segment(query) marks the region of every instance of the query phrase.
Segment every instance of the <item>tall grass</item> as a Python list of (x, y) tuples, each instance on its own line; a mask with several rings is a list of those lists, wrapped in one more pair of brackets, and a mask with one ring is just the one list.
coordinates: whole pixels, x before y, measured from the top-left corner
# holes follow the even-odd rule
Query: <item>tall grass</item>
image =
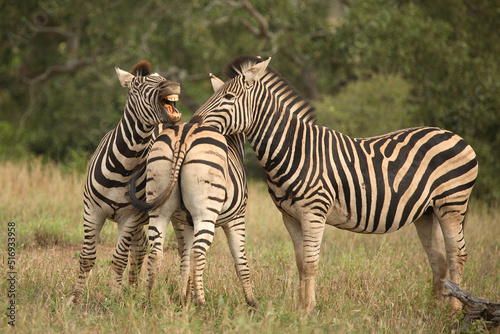
[[(17, 241), (22, 245), (29, 246), (44, 246), (80, 243), (83, 239), (83, 189), (85, 174), (70, 172), (55, 164), (36, 159), (17, 162), (0, 161), (0, 178), (2, 186), (0, 193), (0, 220), (4, 222), (15, 221), (18, 233)], [(113, 228), (111, 222), (104, 230), (103, 237), (106, 243), (113, 240), (112, 232)]]
[[(116, 232), (110, 222), (98, 251), (98, 260), (89, 280), (85, 296), (79, 306), (66, 307), (66, 302), (71, 294), (77, 273), (79, 252), (83, 236), (81, 229), (83, 175), (60, 171), (59, 166), (33, 161), (24, 163), (2, 163), (0, 173), (4, 186), (0, 196), (1, 203), (0, 215), (5, 230), (7, 221), (15, 221), (18, 228), (16, 301), (18, 305), (15, 331), (25, 333), (92, 333), (96, 332), (145, 333), (192, 333), (215, 332), (276, 333), (434, 333), (460, 331), (460, 327), (448, 315), (446, 311), (436, 307), (431, 296), (431, 272), (424, 252), (412, 227), (384, 236), (361, 235), (327, 227), (324, 238), (317, 282), (318, 307), (312, 316), (301, 317), (298, 290), (298, 278), (292, 243), (281, 221), (281, 216), (268, 196), (266, 184), (250, 182), (247, 220), (247, 250), (258, 307), (250, 310), (246, 304), (222, 230), (217, 230), (205, 271), (206, 307), (179, 307), (178, 286), (179, 260), (175, 250), (175, 239), (170, 231), (167, 240), (166, 255), (149, 303), (144, 296), (145, 284), (142, 280), (138, 290), (127, 288), (121, 297), (111, 294), (113, 277), (110, 264)], [(472, 202), (466, 232), (469, 257), (465, 272), (464, 287), (475, 294), (496, 301), (500, 301), (500, 209)], [(0, 271), (7, 274), (6, 253), (2, 247)], [(6, 279), (1, 279), (0, 290), (7, 291)], [(0, 308), (6, 309), (8, 301), (4, 297), (0, 302)], [(1, 327), (13, 333), (5, 318)], [(475, 329), (479, 331), (482, 325), (477, 323)]]

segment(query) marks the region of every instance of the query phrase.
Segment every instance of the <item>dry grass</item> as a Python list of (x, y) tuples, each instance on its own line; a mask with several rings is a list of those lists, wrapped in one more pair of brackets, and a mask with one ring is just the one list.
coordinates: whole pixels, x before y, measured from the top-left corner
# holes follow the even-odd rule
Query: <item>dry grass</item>
[[(18, 244), (26, 246), (40, 246), (45, 247), (53, 245), (62, 245), (80, 243), (83, 238), (83, 188), (85, 176), (74, 172), (62, 172), (60, 167), (52, 163), (43, 163), (39, 160), (15, 162), (0, 161), (0, 176), (2, 184), (2, 190), (0, 194), (0, 218), (2, 222), (13, 221), (17, 222)], [(106, 225), (102, 235), (106, 242), (113, 242), (113, 227), (111, 223)]]
[[(170, 233), (163, 266), (150, 303), (144, 302), (144, 281), (138, 291), (128, 290), (121, 296), (111, 295), (112, 276), (110, 264), (115, 232), (110, 223), (99, 251), (98, 261), (89, 281), (86, 296), (80, 306), (67, 308), (65, 302), (71, 293), (76, 276), (82, 235), (81, 226), (83, 175), (61, 172), (57, 166), (32, 162), (23, 164), (3, 163), (0, 167), (4, 188), (1, 197), (0, 217), (3, 222), (14, 220), (17, 225), (17, 283), (16, 288), (18, 308), (16, 327), (17, 332), (72, 333), (115, 332), (126, 333), (197, 333), (206, 332), (289, 333), (435, 333), (456, 331), (457, 327), (444, 310), (436, 309), (430, 294), (430, 271), (425, 254), (412, 227), (384, 236), (368, 236), (327, 228), (324, 239), (317, 283), (318, 306), (315, 314), (304, 318), (299, 313), (298, 280), (292, 244), (278, 212), (267, 194), (266, 186), (260, 183), (250, 183), (247, 221), (247, 249), (252, 272), (251, 277), (259, 305), (254, 311), (246, 307), (223, 232), (218, 229), (209, 256), (205, 278), (207, 307), (179, 307), (177, 296), (177, 278), (179, 261), (174, 250), (174, 238)], [(466, 267), (464, 287), (474, 293), (494, 301), (500, 301), (500, 219), (500, 209), (472, 203), (466, 232), (470, 257)], [(6, 253), (2, 248), (0, 271), (7, 274)], [(95, 293), (107, 296), (108, 300), (100, 302)], [(1, 291), (7, 291), (6, 281), (1, 280)], [(2, 299), (0, 307), (6, 309), (8, 300)], [(479, 323), (475, 330), (482, 330)]]

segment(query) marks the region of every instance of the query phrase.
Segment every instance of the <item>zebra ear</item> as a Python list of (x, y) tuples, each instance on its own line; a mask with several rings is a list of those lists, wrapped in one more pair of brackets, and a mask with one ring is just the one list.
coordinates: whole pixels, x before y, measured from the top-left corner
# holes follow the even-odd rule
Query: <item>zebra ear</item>
[(224, 83), (223, 81), (211, 73), (210, 72), (210, 76), (212, 85), (214, 92), (218, 91), (222, 86)]
[(130, 87), (130, 85), (135, 76), (128, 72), (122, 70), (117, 67), (115, 67), (116, 72), (118, 76), (120, 82), (123, 87)]
[(257, 81), (265, 72), (268, 66), (271, 59), (271, 57), (268, 58), (268, 59), (255, 65), (249, 69), (244, 72), (245, 82), (248, 83), (252, 83), (253, 81)]

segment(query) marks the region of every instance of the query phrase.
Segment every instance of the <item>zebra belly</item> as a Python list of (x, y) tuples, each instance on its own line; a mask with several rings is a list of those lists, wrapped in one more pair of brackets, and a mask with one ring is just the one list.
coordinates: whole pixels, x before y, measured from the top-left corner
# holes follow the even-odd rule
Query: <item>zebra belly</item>
[(404, 218), (400, 216), (401, 219), (388, 221), (385, 216), (377, 216), (372, 214), (367, 219), (367, 211), (356, 212), (347, 210), (345, 205), (337, 200), (331, 202), (325, 201), (325, 197), (320, 198), (307, 198), (299, 200), (291, 198), (277, 200), (277, 198), (271, 196), (279, 210), (294, 218), (302, 224), (307, 224), (308, 222), (322, 220), (327, 224), (341, 229), (364, 234), (382, 234), (396, 231), (402, 227), (410, 224), (419, 217), (412, 219), (408, 215)]

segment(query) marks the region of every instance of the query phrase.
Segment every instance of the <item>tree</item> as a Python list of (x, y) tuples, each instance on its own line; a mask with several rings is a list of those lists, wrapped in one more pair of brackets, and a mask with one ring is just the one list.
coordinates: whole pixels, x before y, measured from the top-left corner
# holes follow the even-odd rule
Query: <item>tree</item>
[(339, 39), (337, 54), (343, 55), (343, 70), (346, 76), (358, 78), (376, 73), (391, 74), (401, 74), (412, 86), (411, 94), (408, 98), (408, 109), (412, 110), (415, 123), (442, 127), (460, 134), (474, 147), (478, 155), (480, 170), (476, 193), (500, 200), (500, 180), (495, 176), (500, 174), (499, 149), (500, 108), (499, 51), (498, 1), (459, 1), (447, 2), (370, 0), (370, 1), (352, 1), (346, 23), (336, 32)]
[[(115, 79), (114, 66), (127, 69), (142, 59), (150, 61), (155, 71), (182, 84), (181, 109), (185, 119), (212, 94), (207, 73), (220, 74), (223, 66), (239, 54), (273, 56), (272, 66), (310, 99), (318, 100), (320, 119), (344, 120), (343, 129), (367, 129), (366, 133), (348, 133), (354, 136), (373, 134), (367, 131), (386, 129), (388, 124), (370, 124), (375, 117), (367, 113), (378, 109), (380, 114), (388, 115), (391, 101), (385, 97), (393, 95), (399, 107), (390, 110), (396, 124), (440, 126), (460, 134), (473, 146), (479, 156), (480, 174), (476, 194), (498, 200), (500, 196), (500, 152), (499, 148), (500, 108), (499, 54), (500, 50), (498, 11), (500, 0), (448, 0), (433, 2), (418, 0), (303, 0), (279, 1), (251, 0), (200, 0), (180, 2), (172, 0), (132, 2), (105, 0), (90, 3), (82, 0), (53, 0), (46, 2), (16, 2), (2, 8), (0, 56), (0, 126), (1, 152), (16, 150), (46, 155), (59, 160), (91, 152), (105, 133), (119, 121), (125, 101), (125, 92)], [(355, 113), (348, 101), (370, 101), (370, 107), (360, 106)], [(326, 104), (332, 101), (340, 104), (331, 108)], [(380, 84), (380, 80), (388, 80), (387, 84)]]

